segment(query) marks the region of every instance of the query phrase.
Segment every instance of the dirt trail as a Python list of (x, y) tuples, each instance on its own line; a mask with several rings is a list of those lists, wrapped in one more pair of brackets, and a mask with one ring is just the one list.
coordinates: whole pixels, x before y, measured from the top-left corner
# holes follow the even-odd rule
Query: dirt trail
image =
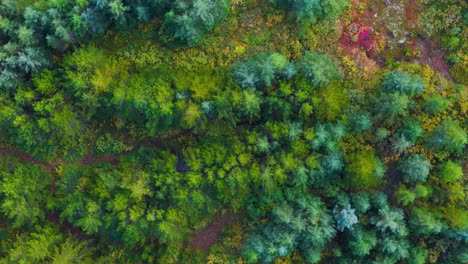
[(449, 65), (445, 59), (444, 59), (448, 52), (441, 49), (440, 44), (435, 41), (431, 40), (423, 41), (418, 39), (417, 43), (421, 48), (421, 57), (414, 61), (420, 64), (426, 64), (430, 66), (434, 70), (442, 74), (446, 78), (450, 80), (454, 80), (453, 79), (450, 73), (450, 69)]
[[(228, 212), (225, 214), (217, 217), (207, 226), (202, 230), (191, 235), (191, 241), (188, 246), (195, 249), (200, 249), (208, 252), (210, 248), (219, 238), (219, 237), (226, 227), (234, 223), (238, 218), (238, 214), (234, 214), (233, 212)], [(36, 160), (30, 155), (8, 147), (0, 147), (0, 155), (10, 154), (16, 156), (23, 161), (43, 168), (52, 172), (58, 165), (65, 164), (72, 164), (71, 162), (56, 160), (49, 163), (41, 162)], [(109, 162), (114, 165), (118, 163), (119, 157), (127, 155), (133, 151), (125, 152), (119, 155), (110, 155), (99, 157), (87, 156), (76, 162), (75, 164), (86, 165), (91, 165), (96, 163)], [(57, 189), (56, 183), (56, 177), (52, 177), (50, 185), (51, 195), (54, 196)], [(153, 142), (145, 141), (138, 145), (147, 147), (150, 146), (156, 146), (161, 147), (164, 145), (159, 142)], [(58, 216), (55, 215), (49, 212), (46, 217), (53, 222), (58, 222)]]
[(58, 165), (67, 164), (90, 165), (97, 163), (109, 162), (114, 165), (117, 164), (119, 158), (127, 155), (137, 150), (141, 147), (153, 147), (165, 148), (166, 146), (163, 142), (159, 141), (151, 140), (146, 140), (139, 143), (135, 146), (134, 150), (123, 152), (117, 155), (107, 155), (98, 157), (90, 156), (86, 156), (79, 160), (75, 162), (71, 162), (60, 160), (55, 160), (49, 163), (37, 161), (32, 156), (28, 154), (9, 147), (0, 147), (0, 155), (9, 154), (15, 155), (22, 160), (31, 164), (39, 166), (44, 168), (52, 172)]
[(202, 230), (196, 233), (192, 234), (190, 243), (188, 243), (188, 246), (195, 249), (200, 249), (204, 251), (209, 251), (210, 247), (217, 242), (219, 237), (226, 227), (232, 224), (237, 220), (238, 216), (232, 212), (229, 212), (224, 215), (216, 217), (211, 223)]
[[(48, 170), (52, 172), (56, 166), (63, 164), (74, 164), (66, 161), (59, 160), (55, 160), (49, 163), (41, 162), (34, 159), (31, 155), (18, 151), (14, 149), (8, 148), (2, 147), (4, 148), (0, 148), (0, 155), (7, 154), (11, 154), (16, 156), (20, 159), (31, 164), (39, 166)], [(116, 164), (120, 156), (128, 155), (128, 151), (119, 155), (110, 155), (98, 157), (87, 156), (76, 162), (77, 164), (84, 165), (91, 165), (96, 163), (109, 162), (113, 164)]]
[[(23, 161), (34, 165), (39, 166), (51, 172), (59, 165), (66, 164), (73, 164), (70, 162), (59, 160), (55, 160), (49, 163), (41, 162), (36, 160), (30, 155), (11, 148), (3, 147), (0, 150), (0, 155), (11, 154), (16, 156)], [(120, 156), (127, 155), (128, 151), (119, 155), (110, 155), (101, 157), (97, 157), (87, 156), (78, 161), (77, 164), (84, 165), (91, 165), (96, 163), (109, 162), (114, 165), (116, 165)], [(56, 176), (52, 173), (52, 178), (50, 184), (50, 193), (53, 197), (57, 191), (56, 180)]]
[(16, 156), (22, 160), (31, 164), (39, 166), (44, 168), (48, 170), (53, 170), (57, 164), (56, 163), (55, 161), (51, 163), (46, 163), (40, 162), (36, 160), (31, 156), (29, 154), (23, 153), (14, 149), (3, 147), (4, 148), (0, 148), (0, 153), (1, 155), (8, 154), (12, 154)]

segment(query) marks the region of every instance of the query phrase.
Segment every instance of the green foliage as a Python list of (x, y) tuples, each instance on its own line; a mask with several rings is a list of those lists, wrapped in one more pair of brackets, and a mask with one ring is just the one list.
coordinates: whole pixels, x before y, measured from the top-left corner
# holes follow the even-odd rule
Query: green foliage
[(379, 159), (375, 156), (373, 151), (363, 151), (361, 152), (353, 153), (346, 156), (345, 157), (346, 164), (345, 169), (345, 180), (351, 187), (361, 189), (366, 189), (374, 187), (378, 185), (379, 181), (383, 175), (379, 171)]
[(335, 231), (331, 225), (333, 219), (327, 213), (322, 202), (318, 199), (307, 194), (298, 193), (290, 189), (292, 197), (286, 202), (281, 203), (273, 208), (270, 216), (271, 220), (262, 226), (254, 233), (249, 235), (243, 250), (243, 256), (248, 260), (252, 262), (260, 260), (264, 263), (270, 263), (279, 257), (283, 257), (295, 250), (300, 250), (301, 254), (310, 262), (315, 262), (320, 260), (320, 254), (312, 253), (323, 251), (327, 242), (335, 236)]
[(369, 194), (366, 192), (358, 192), (352, 196), (352, 203), (354, 208), (356, 208), (356, 209), (359, 214), (363, 214), (367, 212), (370, 208), (371, 207)]
[(391, 139), (392, 146), (392, 150), (395, 152), (400, 154), (403, 153), (413, 146), (413, 142), (409, 141), (404, 134), (395, 134)]
[(105, 34), (106, 30), (124, 31), (140, 22), (147, 22), (156, 18), (164, 18), (166, 31), (178, 42), (192, 46), (199, 42), (202, 36), (211, 30), (224, 18), (230, 4), (229, 0), (215, 1), (211, 0), (179, 1), (155, 1), (145, 0), (134, 2), (125, 0), (69, 1), (54, 1), (50, 0), (37, 3), (21, 1), (17, 3), (10, 1), (0, 4), (0, 12), (3, 16), (0, 28), (0, 36), (1, 40), (0, 53), (4, 57), (1, 61), (0, 88), (14, 90), (23, 82), (22, 78), (29, 78), (51, 64), (52, 60), (51, 56), (52, 50), (63, 51), (94, 39)]
[[(333, 21), (350, 1), (306, 0), (272, 0), (268, 2), (292, 13), (293, 20), (259, 1), (176, 0), (76, 0), (6, 0), (0, 2), (0, 218), (0, 263), (225, 263), (246, 262), (317, 263), (465, 263), (466, 253), (466, 189), (462, 178), (466, 140), (466, 94), (464, 86), (433, 72), (429, 66), (395, 61), (392, 73), (365, 58), (385, 55), (379, 21), (369, 29), (358, 18), (377, 6), (371, 1), (348, 8), (340, 20), (346, 26), (344, 34), (373, 48), (356, 54), (339, 34), (343, 29)], [(452, 73), (460, 81), (467, 58), (463, 53), (465, 30), (461, 23), (462, 2), (442, 0), (413, 6), (423, 14), (439, 9), (431, 24), (443, 46), (454, 51), (445, 58), (453, 64)], [(407, 32), (410, 39), (428, 29), (427, 17), (421, 16), (415, 32)], [(405, 0), (383, 9), (402, 8), (410, 19), (414, 10)], [(425, 47), (435, 39), (415, 43)], [(209, 253), (197, 248), (211, 246)], [(439, 12), (444, 5), (451, 12)], [(226, 225), (229, 231), (219, 235)]]
[(402, 122), (403, 124), (402, 128), (399, 131), (400, 134), (410, 141), (416, 144), (416, 140), (421, 137), (424, 133), (424, 131), (422, 127), (420, 122), (414, 119), (407, 119)]
[(343, 113), (343, 110), (347, 107), (348, 103), (348, 95), (346, 94), (346, 90), (343, 86), (343, 82), (341, 80), (340, 82), (334, 81), (325, 89), (321, 89), (318, 93), (320, 99), (314, 102), (314, 109), (316, 112), (317, 119), (323, 121), (335, 121), (340, 118)]
[(444, 120), (434, 129), (427, 139), (427, 143), (429, 147), (437, 151), (443, 150), (449, 152), (461, 152), (468, 140), (467, 135), (463, 128), (459, 124), (457, 121), (449, 120)]
[(262, 101), (261, 97), (252, 89), (248, 89), (243, 91), (243, 93), (242, 112), (251, 120), (252, 120), (257, 117), (259, 117), (260, 109)]
[(416, 264), (422, 264), (426, 263), (426, 259), (428, 254), (426, 250), (425, 249), (418, 246), (413, 246), (412, 248), (411, 246), (410, 253), (412, 262)]
[(372, 127), (372, 123), (371, 116), (369, 112), (365, 112), (363, 113), (351, 113), (349, 116), (348, 125), (357, 133), (362, 133), (363, 131), (367, 131), (371, 129)]
[(171, 11), (165, 14), (164, 18), (168, 31), (176, 41), (192, 46), (200, 42), (202, 36), (210, 30), (224, 17), (227, 12), (230, 2), (229, 0), (221, 0), (217, 1), (211, 0), (195, 0), (190, 2), (180, 1), (174, 1)]
[(357, 223), (358, 223), (358, 219), (356, 215), (355, 214), (355, 209), (352, 209), (350, 204), (348, 202), (345, 207), (341, 209), (337, 206), (333, 209), (334, 214), (337, 225), (337, 229), (342, 232), (346, 229), (353, 230), (353, 225)]
[(402, 72), (398, 71), (393, 71), (386, 75), (383, 81), (381, 86), (381, 90), (386, 93), (393, 93), (397, 92), (404, 95), (412, 96), (421, 94), (425, 87), (425, 85), (421, 77), (417, 76), (412, 76)]
[(30, 226), (36, 223), (45, 216), (45, 206), (48, 199), (47, 187), (50, 180), (50, 175), (46, 173), (40, 168), (36, 166), (28, 166), (19, 164), (16, 166), (11, 168), (5, 167), (0, 174), (1, 178), (0, 185), (0, 192), (2, 196), (0, 207), (1, 212), (11, 221), (13, 227)]
[(387, 237), (380, 241), (380, 246), (379, 250), (386, 255), (388, 255), (383, 258), (384, 259), (390, 263), (394, 263), (399, 260), (408, 258), (409, 256), (409, 244), (407, 240), (401, 240), (390, 237)]
[(17, 234), (13, 243), (4, 241), (2, 245), (7, 253), (8, 254), (0, 259), (0, 263), (52, 263), (57, 264), (62, 263), (87, 262), (91, 261), (90, 257), (91, 253), (87, 246), (88, 242), (85, 240), (79, 240), (70, 236), (65, 236), (58, 230), (48, 225), (49, 226), (35, 226), (35, 230), (27, 234)]
[(450, 182), (454, 182), (462, 178), (463, 176), (463, 171), (461, 166), (456, 163), (452, 161), (449, 160), (443, 163), (442, 163), (437, 167), (438, 171), (437, 176), (442, 180), (440, 181), (448, 183)]
[(411, 101), (406, 95), (402, 95), (399, 93), (390, 93), (388, 94), (381, 94), (375, 109), (376, 113), (383, 118), (393, 121), (399, 117), (405, 116), (409, 107)]
[(414, 183), (418, 182), (423, 183), (425, 182), (429, 174), (431, 167), (430, 162), (423, 156), (419, 154), (411, 154), (411, 155), (401, 160), (398, 166), (398, 168), (403, 175), (404, 182), (409, 183)]
[(432, 191), (433, 190), (429, 187), (424, 185), (418, 184), (416, 186), (414, 191), (417, 197), (420, 198), (420, 197), (424, 198), (428, 196)]
[(319, 87), (323, 87), (327, 86), (330, 81), (337, 79), (340, 75), (336, 67), (332, 61), (329, 56), (315, 52), (306, 52), (303, 57), (298, 60), (297, 65), (298, 71), (302, 73), (307, 79), (315, 88)]
[(417, 234), (427, 235), (428, 234), (437, 234), (441, 232), (443, 227), (442, 222), (435, 217), (430, 211), (420, 208), (416, 207), (412, 209), (409, 219), (410, 226), (412, 229)]
[(302, 124), (297, 122), (293, 122), (295, 123), (288, 123), (288, 130), (289, 138), (292, 142), (293, 141), (297, 139), (301, 136), (303, 132), (302, 128)]
[(426, 98), (423, 104), (422, 105), (425, 112), (430, 114), (432, 115), (436, 115), (444, 111), (448, 108), (450, 104), (450, 100), (443, 97), (439, 95), (434, 95), (436, 96)]
[(328, 152), (336, 152), (336, 145), (340, 140), (346, 133), (346, 129), (344, 125), (340, 122), (336, 123), (328, 123), (322, 124), (318, 123), (314, 130), (314, 137), (311, 143), (313, 148), (317, 150), (322, 149)]
[(402, 205), (407, 206), (410, 204), (414, 203), (417, 197), (416, 193), (412, 190), (407, 189), (403, 186), (400, 186), (400, 187), (395, 194), (396, 199), (402, 204)]
[(316, 0), (318, 1), (310, 0), (273, 0), (269, 2), (271, 2), (279, 7), (283, 8), (287, 8), (291, 10), (295, 16), (297, 21), (303, 24), (314, 24), (321, 20), (326, 19), (333, 19), (340, 15), (343, 10), (350, 2), (346, 0), (331, 1), (323, 0)]
[(274, 53), (270, 55), (266, 54), (262, 54), (248, 61), (236, 64), (233, 68), (233, 75), (237, 83), (244, 88), (260, 88), (264, 86), (270, 86), (274, 84), (279, 76), (284, 75), (288, 78), (294, 77), (295, 73), (294, 68), (290, 68), (293, 64), (289, 63), (283, 55), (278, 53)]
[(384, 128), (378, 128), (376, 132), (376, 138), (379, 142), (380, 141), (384, 139), (387, 138), (388, 134), (388, 131)]
[(365, 231), (359, 239), (354, 240), (350, 241), (348, 245), (353, 255), (360, 257), (364, 256), (369, 255), (371, 250), (376, 246), (377, 242), (377, 237), (375, 233), (376, 232), (369, 231)]
[(375, 226), (379, 232), (386, 234), (387, 233), (400, 237), (406, 236), (408, 232), (404, 220), (404, 214), (402, 210), (394, 208), (385, 207), (377, 211), (379, 212), (378, 216), (372, 218), (371, 221)]

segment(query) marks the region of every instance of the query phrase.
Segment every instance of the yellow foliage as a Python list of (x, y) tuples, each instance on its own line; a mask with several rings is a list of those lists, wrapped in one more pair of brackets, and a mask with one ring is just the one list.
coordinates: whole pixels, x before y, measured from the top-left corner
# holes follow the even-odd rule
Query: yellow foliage
[(115, 77), (125, 72), (127, 67), (126, 67), (125, 63), (114, 61), (105, 64), (103, 68), (94, 68), (95, 72), (91, 78), (91, 83), (94, 89), (98, 93), (100, 93), (109, 91), (110, 85), (115, 81)]
[(345, 71), (345, 75), (348, 77), (355, 77), (358, 72), (358, 70), (355, 63), (354, 62), (350, 57), (346, 55), (347, 56), (342, 57), (342, 66), (343, 66)]
[(453, 206), (445, 207), (441, 208), (441, 210), (444, 214), (444, 218), (449, 222), (451, 226), (455, 228), (462, 229), (468, 228), (468, 220), (467, 222), (468, 216), (468, 211), (464, 209), (458, 208), (457, 208), (452, 205)]
[(246, 50), (245, 45), (241, 44), (239, 44), (235, 46), (233, 53), (235, 55), (240, 55), (244, 53), (245, 53)]
[[(465, 193), (464, 189), (462, 185), (458, 183), (454, 183), (452, 184), (447, 184), (444, 186), (448, 200), (453, 204), (459, 203), (463, 204), (463, 203), (465, 199)], [(467, 220), (468, 220), (468, 218), (464, 218)]]
[(381, 158), (383, 163), (386, 165), (390, 164), (390, 163), (398, 161), (400, 159), (400, 155), (398, 154), (392, 154), (394, 155), (383, 157)]
[(460, 51), (461, 52), (457, 53), (458, 57), (459, 57), (460, 61), (454, 65), (450, 71), (454, 78), (459, 82), (464, 85), (468, 85), (468, 55), (467, 55)]
[(422, 128), (423, 128), (425, 132), (429, 132), (433, 130), (441, 121), (441, 117), (439, 116), (434, 116), (432, 117), (425, 113), (421, 113), (420, 115), (415, 116), (417, 120), (419, 120), (422, 124)]
[(426, 85), (426, 89), (425, 93), (431, 94), (435, 92), (435, 88), (432, 84), (431, 86), (431, 81), (434, 76), (435, 73), (429, 65), (425, 64), (421, 66), (421, 67), (419, 76), (422, 78)]
[(230, 11), (234, 11), (237, 7), (242, 5), (243, 4), (243, 0), (232, 0), (231, 2)]
[(86, 185), (88, 182), (88, 178), (84, 177), (81, 177), (78, 181), (77, 188), (76, 186), (78, 192), (79, 191), (85, 191)]
[(408, 153), (417, 153), (422, 155), (428, 159), (429, 161), (434, 162), (434, 153), (428, 150), (425, 146), (420, 145), (416, 145), (406, 151), (408, 151)]
[(280, 23), (284, 20), (285, 14), (284, 12), (274, 12), (274, 14), (270, 15), (267, 17), (266, 26), (271, 28), (272, 27), (273, 27), (279, 23)]
[(185, 112), (182, 119), (184, 123), (184, 125), (190, 128), (192, 128), (202, 116), (203, 115), (200, 106), (192, 103), (191, 102), (185, 111)]
[(468, 115), (468, 89), (465, 87), (464, 86), (460, 92), (460, 98), (461, 98), (458, 102), (460, 109), (460, 117), (466, 119), (466, 118)]
[(63, 177), (63, 175), (64, 169), (62, 165), (58, 165), (57, 167), (56, 165), (54, 172), (55, 170), (56, 175), (61, 176), (59, 177)]

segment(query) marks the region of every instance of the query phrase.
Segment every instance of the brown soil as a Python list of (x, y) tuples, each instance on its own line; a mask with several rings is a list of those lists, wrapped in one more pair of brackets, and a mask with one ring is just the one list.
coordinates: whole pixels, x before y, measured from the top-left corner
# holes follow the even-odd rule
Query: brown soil
[[(109, 156), (97, 157), (87, 156), (80, 160), (79, 163), (81, 165), (91, 165), (95, 163), (109, 162), (110, 163), (114, 165), (116, 165), (118, 161), (119, 156), (115, 155), (107, 155)], [(127, 154), (128, 153), (123, 153), (123, 155)]]
[(31, 164), (36, 165), (48, 170), (53, 170), (56, 165), (53, 163), (46, 163), (40, 162), (36, 160), (31, 156), (25, 153), (20, 152), (16, 150), (9, 148), (7, 148), (3, 147), (5, 148), (0, 148), (0, 154), (4, 155), (5, 154), (11, 154), (16, 156), (20, 159)]
[(188, 247), (205, 251), (209, 251), (210, 247), (218, 241), (219, 237), (226, 227), (237, 221), (238, 215), (231, 212), (228, 212), (225, 214), (217, 217), (207, 226), (202, 230), (193, 234), (191, 237), (191, 241), (188, 245)]
[(444, 59), (448, 52), (442, 50), (439, 43), (433, 40), (425, 40), (427, 41), (418, 40), (417, 43), (420, 48), (421, 46), (421, 57), (416, 59), (415, 62), (418, 62), (420, 64), (426, 64), (430, 66), (434, 70), (442, 74), (446, 79), (452, 80), (452, 77), (449, 70), (450, 70), (448, 63)]
[[(74, 164), (67, 161), (59, 160), (55, 160), (49, 163), (41, 162), (36, 160), (28, 154), (9, 148), (5, 147), (0, 149), (0, 155), (5, 154), (11, 154), (16, 156), (23, 161), (27, 162), (31, 164), (39, 166), (52, 172), (56, 166), (60, 165), (67, 164)], [(97, 163), (109, 162), (114, 165), (117, 164), (119, 157), (129, 154), (131, 152), (125, 152), (119, 155), (109, 155), (100, 157), (86, 156), (80, 160), (76, 162), (76, 164), (83, 165), (91, 165)]]

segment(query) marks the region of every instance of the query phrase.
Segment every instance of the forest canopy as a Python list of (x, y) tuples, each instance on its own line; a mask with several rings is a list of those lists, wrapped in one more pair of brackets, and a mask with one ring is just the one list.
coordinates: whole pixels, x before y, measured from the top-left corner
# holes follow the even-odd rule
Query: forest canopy
[(0, 263), (450, 263), (468, 263), (467, 152), (468, 137), (467, 38), (468, 3), (457, 0), (426, 1), (308, 0), (138, 0), (0, 0)]

